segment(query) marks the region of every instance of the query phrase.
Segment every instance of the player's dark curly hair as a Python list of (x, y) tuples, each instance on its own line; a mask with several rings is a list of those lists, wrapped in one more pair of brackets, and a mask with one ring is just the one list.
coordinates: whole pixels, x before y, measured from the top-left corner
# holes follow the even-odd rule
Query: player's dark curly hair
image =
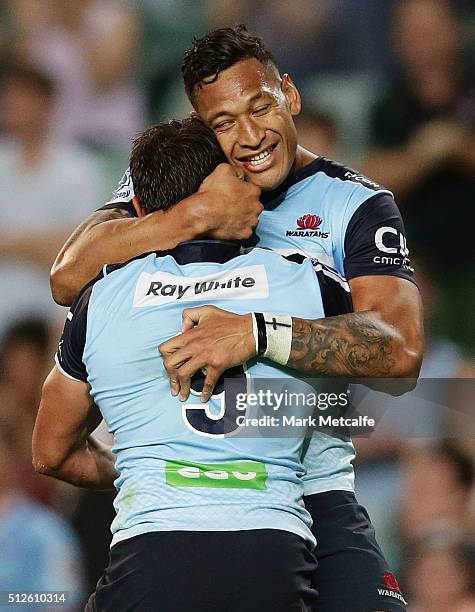
[(194, 39), (193, 46), (186, 51), (181, 68), (186, 92), (192, 103), (194, 102), (195, 87), (201, 87), (204, 82), (211, 83), (216, 80), (220, 72), (245, 59), (255, 58), (265, 65), (272, 65), (276, 68), (273, 56), (265, 46), (261, 38), (249, 34), (244, 23), (232, 27), (217, 29), (198, 39)]
[(130, 159), (130, 169), (135, 193), (139, 200), (143, 210), (147, 214), (157, 210), (164, 210), (196, 192), (202, 182), (218, 165), (227, 161), (212, 130), (196, 117), (179, 120), (173, 120), (167, 123), (160, 123), (146, 130), (134, 141)]

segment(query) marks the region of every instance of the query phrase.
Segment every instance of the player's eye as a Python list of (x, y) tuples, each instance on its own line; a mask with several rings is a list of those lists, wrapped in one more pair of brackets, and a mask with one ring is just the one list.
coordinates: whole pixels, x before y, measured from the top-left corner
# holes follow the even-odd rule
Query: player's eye
[(258, 108), (253, 111), (253, 114), (258, 115), (262, 115), (269, 111), (271, 106), (269, 103)]
[(216, 131), (220, 131), (221, 132), (226, 130), (232, 126), (232, 122), (228, 120), (229, 121), (224, 121), (217, 124), (212, 128)]

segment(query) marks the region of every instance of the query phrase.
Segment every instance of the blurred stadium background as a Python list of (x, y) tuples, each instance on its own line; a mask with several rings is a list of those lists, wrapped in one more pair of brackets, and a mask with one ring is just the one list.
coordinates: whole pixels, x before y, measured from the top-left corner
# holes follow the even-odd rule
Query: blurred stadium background
[[(106, 564), (112, 495), (85, 492), (32, 473), (30, 440), (42, 382), (49, 369), (65, 311), (51, 302), (47, 274), (58, 249), (77, 223), (106, 200), (126, 166), (132, 136), (155, 121), (184, 116), (189, 110), (180, 79), (180, 59), (193, 38), (212, 28), (242, 22), (265, 39), (283, 72), (292, 74), (304, 97), (304, 112), (298, 121), (302, 144), (316, 153), (350, 164), (392, 189), (402, 210), (426, 308), (427, 347), (422, 376), (429, 378), (473, 378), (475, 341), (473, 239), (475, 195), (475, 4), (471, 0), (239, 0), (0, 0), (0, 591), (20, 585), (22, 590), (70, 590), (70, 610), (80, 609)], [(465, 612), (475, 609), (474, 501), (475, 413), (473, 394), (446, 398), (447, 411), (419, 413), (428, 426), (420, 437), (411, 436), (410, 412), (404, 429), (394, 413), (382, 436), (356, 440), (359, 453), (357, 464), (357, 494), (369, 510), (382, 545), (410, 599), (412, 612)]]

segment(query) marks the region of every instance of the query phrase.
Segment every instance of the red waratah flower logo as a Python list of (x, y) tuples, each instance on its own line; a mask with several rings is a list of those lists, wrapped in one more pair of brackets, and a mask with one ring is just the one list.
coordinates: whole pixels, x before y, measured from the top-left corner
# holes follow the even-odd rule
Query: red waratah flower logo
[(395, 577), (392, 573), (388, 572), (383, 575), (383, 580), (388, 589), (394, 590), (395, 591), (400, 592), (400, 588), (398, 583)]
[(322, 220), (318, 215), (307, 214), (297, 219), (297, 224), (300, 229), (305, 229), (314, 230), (318, 229), (322, 222)]

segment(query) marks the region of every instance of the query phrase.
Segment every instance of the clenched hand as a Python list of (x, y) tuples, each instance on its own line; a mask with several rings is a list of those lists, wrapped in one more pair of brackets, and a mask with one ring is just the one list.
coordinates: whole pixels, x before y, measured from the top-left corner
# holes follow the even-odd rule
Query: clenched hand
[(263, 205), (259, 202), (260, 189), (254, 185), (238, 178), (234, 169), (228, 164), (220, 164), (202, 183), (198, 192), (206, 197), (199, 214), (206, 219), (206, 235), (211, 238), (221, 240), (245, 240), (251, 237), (254, 229), (258, 223), (260, 214), (263, 210)]

